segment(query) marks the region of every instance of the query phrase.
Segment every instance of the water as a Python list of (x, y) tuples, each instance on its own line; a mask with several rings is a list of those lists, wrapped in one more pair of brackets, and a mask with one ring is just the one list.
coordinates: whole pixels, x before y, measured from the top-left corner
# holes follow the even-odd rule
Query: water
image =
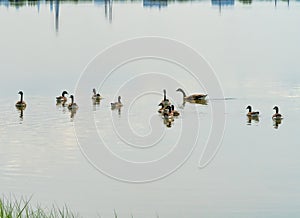
[[(60, 206), (65, 204), (85, 217), (113, 217), (114, 208), (120, 217), (155, 217), (207, 217), (298, 217), (300, 213), (299, 166), (298, 118), (300, 107), (299, 44), (300, 32), (299, 27), (299, 1), (267, 1), (241, 2), (237, 1), (215, 2), (206, 1), (174, 2), (159, 1), (151, 2), (78, 2), (41, 2), (37, 5), (15, 5), (1, 0), (0, 15), (1, 36), (0, 45), (0, 88), (0, 178), (1, 195), (33, 196), (32, 201), (49, 206), (54, 203)], [(127, 79), (132, 78), (142, 72), (156, 72), (169, 73), (191, 93), (205, 91), (205, 87), (199, 86), (179, 67), (167, 62), (154, 60), (145, 60), (126, 65), (116, 71), (104, 85), (100, 91), (104, 98), (99, 105), (93, 105), (90, 96), (92, 87), (86, 91), (88, 98), (83, 99), (75, 97), (80, 109), (73, 115), (68, 109), (56, 104), (54, 99), (65, 89), (71, 94), (76, 93), (75, 86), (85, 67), (100, 51), (118, 42), (142, 36), (161, 36), (181, 41), (199, 52), (214, 68), (227, 100), (209, 100), (207, 105), (186, 104), (184, 108), (179, 108), (182, 102), (181, 94), (175, 92), (177, 85), (142, 78), (139, 83), (123, 87), (122, 99), (124, 106), (120, 111), (111, 109), (109, 104), (117, 99), (117, 91)], [(149, 161), (160, 158), (174, 148), (174, 144), (186, 123), (190, 126), (200, 123), (199, 142), (183, 166), (167, 177), (150, 183), (135, 184), (117, 181), (99, 172), (91, 165), (78, 145), (76, 136), (93, 144), (96, 139), (86, 137), (96, 126), (106, 143), (114, 153), (126, 159), (138, 162)], [(213, 104), (226, 103), (226, 125), (221, 147), (212, 162), (205, 168), (198, 168), (199, 159), (208, 138), (213, 117), (211, 109)], [(163, 140), (151, 149), (138, 149), (128, 145), (115, 135), (114, 127), (123, 132), (128, 130), (128, 120), (132, 130), (142, 138), (154, 132), (162, 133)], [(168, 129), (157, 112), (163, 88), (168, 89), (168, 97), (173, 100), (181, 115)], [(25, 101), (29, 104), (20, 119), (20, 112), (13, 106), (19, 97), (16, 93), (23, 89)], [(245, 109), (249, 104), (262, 113), (258, 122), (248, 122)], [(278, 105), (284, 118), (276, 129), (271, 118), (274, 105)], [(138, 98), (132, 102), (141, 90), (154, 88), (153, 93)], [(79, 122), (80, 132), (75, 134), (74, 129)], [(93, 126), (87, 119), (93, 114)], [(127, 135), (126, 140), (132, 141), (134, 136)], [(104, 76), (107, 72), (96, 69)], [(95, 82), (94, 87), (101, 86)]]

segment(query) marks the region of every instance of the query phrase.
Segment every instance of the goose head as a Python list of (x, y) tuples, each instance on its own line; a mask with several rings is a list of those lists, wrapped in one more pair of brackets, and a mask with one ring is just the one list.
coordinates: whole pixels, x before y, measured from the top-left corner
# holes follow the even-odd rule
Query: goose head
[(63, 98), (64, 96), (65, 95), (69, 93), (67, 91), (63, 91), (62, 94)]
[(249, 110), (250, 113), (252, 111), (252, 107), (249, 105), (245, 108)]

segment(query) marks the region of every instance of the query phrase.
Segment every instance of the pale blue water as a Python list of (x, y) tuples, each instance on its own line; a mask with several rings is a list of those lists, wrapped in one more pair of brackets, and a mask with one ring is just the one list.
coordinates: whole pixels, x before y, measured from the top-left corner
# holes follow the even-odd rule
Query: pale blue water
[[(120, 217), (157, 217), (211, 217), (300, 217), (300, 184), (300, 152), (298, 136), (300, 105), (300, 78), (299, 73), (300, 39), (300, 2), (277, 1), (253, 1), (250, 5), (237, 1), (216, 2), (204, 1), (174, 2), (159, 1), (151, 2), (106, 2), (81, 2), (77, 4), (70, 2), (42, 2), (38, 5), (14, 6), (1, 0), (0, 13), (1, 39), (0, 44), (0, 105), (0, 179), (1, 195), (33, 196), (33, 201), (48, 206), (54, 203), (60, 206), (65, 204), (85, 217), (113, 217), (114, 208)], [(215, 71), (226, 96), (226, 123), (224, 137), (219, 151), (211, 163), (203, 169), (198, 168), (198, 162), (208, 136), (212, 119), (211, 107), (216, 100), (210, 100), (207, 105), (186, 105), (184, 109), (179, 108), (181, 115), (168, 129), (157, 112), (163, 88), (167, 88), (169, 97), (174, 101), (177, 108), (181, 103), (181, 95), (175, 92), (178, 87), (162, 83), (153, 95), (139, 98), (133, 104), (129, 99), (135, 97), (131, 87), (125, 87), (122, 97), (124, 105), (120, 112), (110, 110), (110, 102), (116, 101), (115, 90), (139, 71), (171, 72), (177, 81), (189, 88), (189, 93), (206, 91), (197, 89), (194, 81), (176, 66), (166, 63), (149, 61), (127, 65), (117, 71), (100, 91), (104, 98), (99, 105), (93, 105), (89, 95), (86, 106), (78, 99), (79, 109), (72, 118), (68, 109), (55, 105), (55, 99), (64, 89), (73, 95), (79, 77), (89, 62), (102, 50), (121, 41), (142, 36), (155, 36), (171, 38), (184, 43), (196, 50), (208, 61)], [(86, 159), (78, 145), (73, 123), (84, 120), (93, 112), (95, 125), (114, 153), (132, 161), (147, 161), (159, 158), (172, 149), (176, 137), (180, 136), (182, 123), (189, 122), (198, 115), (201, 133), (198, 144), (190, 157), (184, 165), (168, 177), (151, 183), (139, 184), (124, 183), (110, 178), (96, 170)], [(118, 128), (127, 130), (128, 121), (135, 133), (145, 137), (153, 128), (164, 132), (163, 141), (152, 149), (145, 150), (127, 146), (114, 134), (112, 119)], [(23, 90), (25, 100), (28, 105), (21, 118), (14, 105), (18, 98), (18, 90)], [(250, 104), (261, 113), (259, 121), (248, 124), (245, 107)], [(271, 119), (273, 105), (278, 105), (284, 118), (276, 130)], [(157, 85), (155, 80), (145, 80), (132, 87), (133, 91)], [(82, 122), (82, 137), (94, 128), (89, 122)], [(91, 143), (100, 139), (88, 138)]]

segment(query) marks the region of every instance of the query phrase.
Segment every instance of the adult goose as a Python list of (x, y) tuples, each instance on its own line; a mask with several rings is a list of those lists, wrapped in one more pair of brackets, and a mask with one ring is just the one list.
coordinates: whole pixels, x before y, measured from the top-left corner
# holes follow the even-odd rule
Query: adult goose
[(121, 102), (121, 96), (118, 96), (118, 101), (113, 103), (111, 103), (111, 107), (114, 108), (112, 109), (122, 107), (123, 105)]
[(26, 103), (23, 99), (23, 93), (24, 92), (20, 91), (18, 93), (20, 96), (20, 100), (17, 102), (16, 102), (15, 106), (19, 109), (25, 109), (26, 107)]
[(194, 94), (187, 96), (183, 89), (179, 88), (175, 91), (181, 92), (183, 95), (183, 99), (186, 101), (192, 102), (196, 101), (203, 100), (206, 98), (207, 94)]
[(279, 120), (283, 119), (282, 115), (279, 113), (279, 109), (278, 106), (276, 106), (272, 109), (275, 110), (275, 114), (273, 114), (272, 119), (275, 120)]
[(56, 99), (57, 103), (64, 102), (68, 101), (67, 100), (67, 97), (64, 96), (69, 93), (67, 91), (63, 91), (61, 96), (57, 96)]
[(70, 94), (71, 102), (68, 106), (68, 109), (73, 110), (74, 110), (78, 109), (78, 105), (74, 102), (74, 97), (75, 96), (71, 95)]
[(173, 116), (179, 116), (180, 114), (177, 110), (176, 111), (174, 105), (171, 105), (172, 113)]
[(103, 98), (102, 97), (98, 92), (97, 94), (95, 87), (93, 90), (93, 94), (92, 99), (96, 101), (99, 101)]
[(162, 114), (162, 115), (164, 119), (173, 119), (173, 115), (171, 106), (167, 106), (164, 110)]
[(164, 103), (159, 103), (161, 104), (157, 105), (162, 107), (158, 110), (158, 113), (163, 113), (163, 112), (165, 108), (163, 104)]
[(249, 110), (247, 114), (248, 117), (258, 117), (259, 116), (259, 112), (257, 111), (252, 111), (252, 108), (249, 104), (246, 109), (248, 109)]

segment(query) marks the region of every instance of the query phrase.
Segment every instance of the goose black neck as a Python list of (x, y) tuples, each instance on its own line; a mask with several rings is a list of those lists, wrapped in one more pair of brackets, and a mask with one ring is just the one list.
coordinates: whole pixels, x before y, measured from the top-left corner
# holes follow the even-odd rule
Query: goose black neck
[(186, 93), (181, 89), (178, 90), (181, 92), (182, 92), (184, 99), (186, 97)]
[(166, 90), (163, 90), (164, 94), (164, 101), (168, 100), (166, 98)]
[(20, 101), (23, 102), (23, 93), (20, 93)]

